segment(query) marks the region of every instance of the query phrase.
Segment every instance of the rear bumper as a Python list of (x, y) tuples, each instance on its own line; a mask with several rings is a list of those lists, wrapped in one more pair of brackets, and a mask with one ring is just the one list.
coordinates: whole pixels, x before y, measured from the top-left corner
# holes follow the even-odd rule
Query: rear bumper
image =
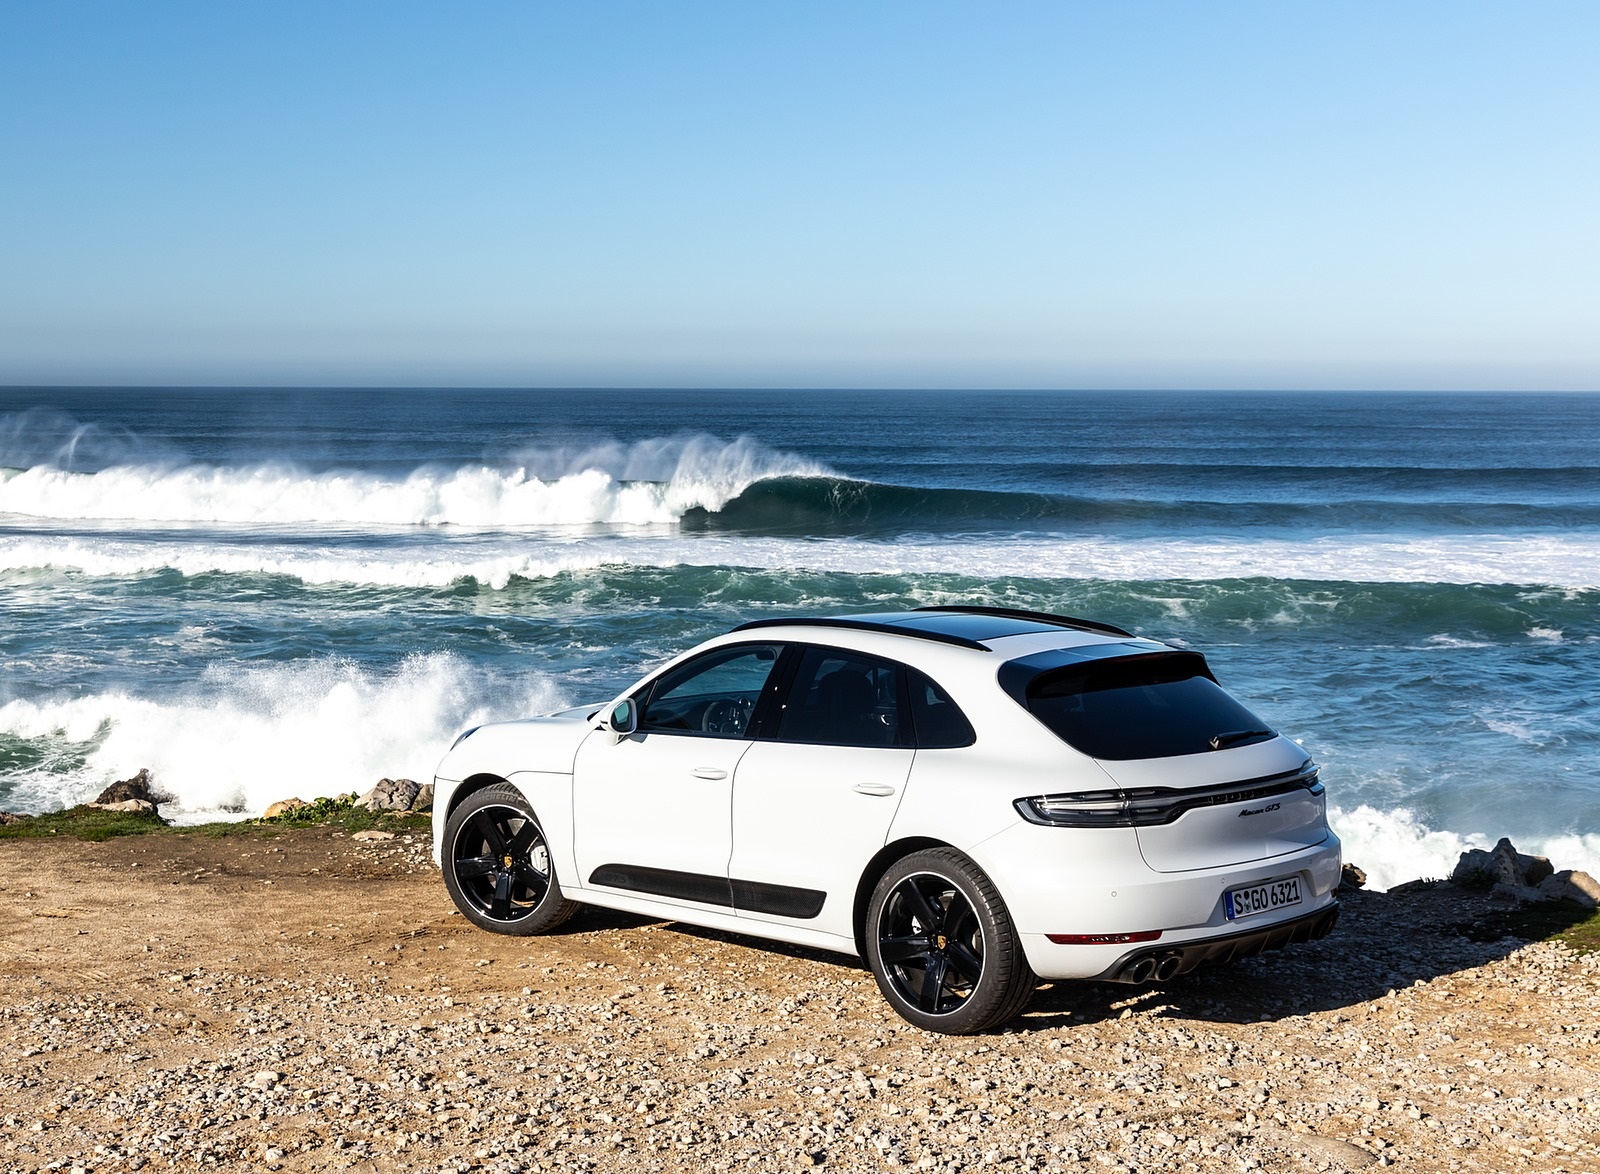
[(1105, 980), (1132, 983), (1169, 979), (1204, 965), (1224, 963), (1324, 937), (1335, 927), (1340, 910), (1336, 901), (1318, 910), (1294, 919), (1256, 929), (1164, 946), (1154, 945), (1130, 952), (1098, 977)]

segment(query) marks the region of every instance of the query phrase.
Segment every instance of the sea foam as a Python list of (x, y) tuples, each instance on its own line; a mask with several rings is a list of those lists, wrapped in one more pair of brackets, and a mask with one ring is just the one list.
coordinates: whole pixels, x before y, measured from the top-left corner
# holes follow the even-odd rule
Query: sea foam
[(148, 767), (158, 787), (175, 798), (162, 813), (183, 823), (260, 814), (271, 802), (293, 796), (308, 799), (368, 789), (384, 776), (430, 781), (444, 751), (461, 730), (481, 722), (555, 710), (567, 700), (546, 676), (535, 675), (515, 680), (496, 679), (450, 653), (410, 657), (388, 672), (374, 672), (336, 658), (279, 665), (208, 670), (195, 689), (169, 698), (136, 697), (118, 691), (55, 701), (16, 700), (0, 707), (0, 737), (31, 745), (38, 767), (14, 772), (7, 803), (17, 810), (42, 811), (91, 800), (108, 783)]
[[(395, 539), (380, 545), (332, 534), (316, 545), (272, 541), (269, 536), (130, 536), (111, 533), (41, 534), (19, 525), (0, 540), (0, 571), (53, 568), (101, 577), (129, 576), (167, 568), (183, 573), (284, 574), (310, 584), (344, 583), (396, 587), (444, 586), (466, 578), (499, 589), (515, 578), (536, 579), (599, 566), (716, 567), (854, 574), (967, 574), (988, 580), (1006, 576), (1071, 580), (1145, 581), (1249, 578), (1389, 583), (1522, 584), (1582, 590), (1600, 587), (1600, 538), (1585, 535), (1524, 537), (1513, 543), (1496, 534), (1417, 538), (1371, 535), (1307, 541), (1192, 538), (1130, 539), (1023, 536), (877, 541), (837, 537), (825, 543), (798, 538), (680, 533), (670, 523), (648, 533), (465, 535), (447, 542)], [(1459, 638), (1441, 634), (1435, 642), (1446, 646)], [(643, 520), (655, 505), (636, 514)]]
[[(1488, 848), (1514, 828), (1465, 831), (1432, 828), (1421, 822), (1410, 808), (1381, 809), (1363, 804), (1350, 811), (1330, 807), (1329, 820), (1342, 842), (1344, 860), (1366, 871), (1369, 888), (1386, 889), (1409, 880), (1449, 877), (1463, 851)], [(1556, 869), (1582, 870), (1600, 878), (1600, 834), (1510, 835), (1521, 853), (1548, 857)]]

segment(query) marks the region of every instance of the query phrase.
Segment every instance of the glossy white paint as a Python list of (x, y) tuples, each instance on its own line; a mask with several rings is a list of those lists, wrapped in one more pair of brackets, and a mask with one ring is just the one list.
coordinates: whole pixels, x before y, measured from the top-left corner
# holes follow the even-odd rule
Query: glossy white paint
[(732, 846), (731, 814), (734, 772), (753, 744), (743, 739), (634, 734), (617, 740), (607, 731), (594, 729), (584, 739), (576, 757), (572, 808), (577, 834), (573, 845), (578, 868), (572, 879), (575, 886), (588, 887), (596, 868), (619, 864), (726, 877)]
[[(742, 880), (825, 891), (824, 909), (812, 922), (814, 927), (847, 939), (853, 939), (853, 902), (863, 866), (885, 843), (911, 771), (915, 751), (757, 742), (740, 764), (733, 800), (733, 853), (729, 874)], [(747, 913), (751, 919), (766, 922), (789, 920), (766, 913)]]

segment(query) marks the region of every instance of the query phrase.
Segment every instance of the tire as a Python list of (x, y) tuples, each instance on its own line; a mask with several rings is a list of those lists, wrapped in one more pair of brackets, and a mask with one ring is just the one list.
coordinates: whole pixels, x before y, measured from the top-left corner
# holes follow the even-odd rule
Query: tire
[(1019, 1015), (1033, 994), (1037, 981), (1027, 963), (1003, 900), (991, 881), (970, 859), (952, 848), (918, 851), (899, 860), (880, 878), (869, 903), (865, 933), (867, 959), (881, 992), (897, 1013), (916, 1026), (943, 1034), (972, 1034), (998, 1027)]
[(541, 826), (524, 796), (512, 786), (501, 782), (470, 794), (446, 821), (441, 853), (445, 886), (458, 909), (477, 926), (499, 934), (526, 936), (548, 931), (569, 919), (581, 906), (563, 897)]

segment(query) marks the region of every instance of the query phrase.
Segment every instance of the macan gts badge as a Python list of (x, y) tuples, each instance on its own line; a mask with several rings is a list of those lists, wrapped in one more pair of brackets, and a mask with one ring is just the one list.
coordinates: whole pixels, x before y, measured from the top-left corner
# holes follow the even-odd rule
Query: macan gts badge
[(865, 957), (886, 1000), (908, 1021), (936, 1032), (969, 1033), (997, 1027), (1021, 1013), (1039, 978), (1144, 982), (1325, 935), (1334, 926), (1341, 859), (1314, 762), (1219, 686), (1202, 655), (1089, 621), (995, 608), (947, 607), (843, 617), (787, 618), (749, 623), (681, 654), (610, 703), (466, 731), (437, 768), (433, 847), (451, 897), (466, 916), (488, 931), (525, 936), (554, 928), (585, 903)]

